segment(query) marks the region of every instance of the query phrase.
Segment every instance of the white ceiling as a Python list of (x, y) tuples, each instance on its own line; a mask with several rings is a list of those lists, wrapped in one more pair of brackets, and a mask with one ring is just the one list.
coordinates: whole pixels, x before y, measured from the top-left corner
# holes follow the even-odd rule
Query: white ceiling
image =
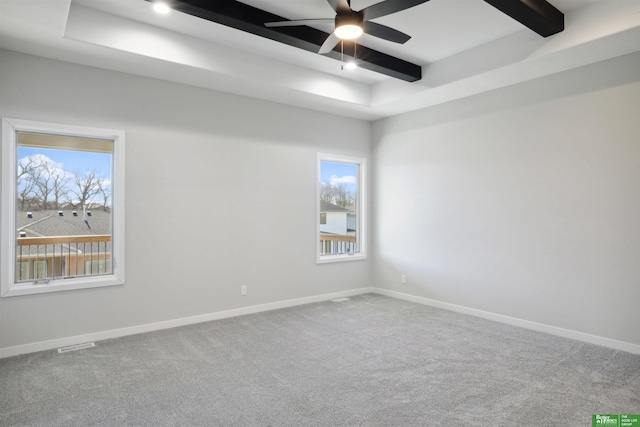
[[(224, 91), (368, 120), (372, 120), (434, 105), (640, 50), (640, 0), (550, 0), (552, 4), (565, 14), (565, 31), (545, 39), (481, 0), (433, 0), (402, 12), (375, 20), (409, 34), (413, 37), (403, 46), (364, 35), (359, 41), (362, 45), (423, 66), (422, 81), (409, 83), (367, 70), (342, 71), (338, 61), (274, 41), (177, 12), (162, 16), (154, 12), (149, 2), (142, 0), (0, 0), (0, 47), (41, 56)], [(243, 0), (247, 4), (291, 19), (332, 18), (334, 13), (325, 0)], [(373, 0), (352, 0), (352, 8), (357, 11), (378, 1)]]

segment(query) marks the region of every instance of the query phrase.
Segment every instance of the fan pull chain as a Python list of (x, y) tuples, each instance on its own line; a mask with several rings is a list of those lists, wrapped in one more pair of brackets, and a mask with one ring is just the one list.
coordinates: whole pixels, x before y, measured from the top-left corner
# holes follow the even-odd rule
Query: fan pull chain
[(353, 60), (354, 61), (349, 64), (345, 64), (344, 59), (344, 40), (340, 40), (341, 50), (341, 70), (350, 69), (358, 68), (357, 67), (357, 44), (354, 39), (354, 49)]

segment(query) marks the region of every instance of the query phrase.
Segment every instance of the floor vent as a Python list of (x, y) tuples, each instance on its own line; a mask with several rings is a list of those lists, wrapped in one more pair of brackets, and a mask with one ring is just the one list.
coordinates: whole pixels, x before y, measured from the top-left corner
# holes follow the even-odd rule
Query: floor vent
[(58, 349), (58, 353), (64, 353), (83, 349), (95, 347), (95, 343), (91, 342), (92, 343), (86, 343), (74, 345), (63, 347)]
[(339, 298), (331, 300), (333, 302), (342, 302), (350, 300), (350, 298), (344, 297), (343, 298)]

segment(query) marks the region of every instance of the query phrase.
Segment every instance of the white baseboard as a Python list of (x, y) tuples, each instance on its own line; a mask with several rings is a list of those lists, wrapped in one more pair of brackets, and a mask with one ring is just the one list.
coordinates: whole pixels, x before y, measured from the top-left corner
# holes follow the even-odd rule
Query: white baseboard
[(640, 345), (630, 343), (584, 333), (535, 322), (466, 307), (412, 295), (380, 288), (374, 288), (373, 292), (378, 294), (443, 309), (482, 318), (528, 329), (598, 345), (635, 354), (640, 354)]
[(484, 311), (403, 293), (380, 288), (368, 287), (350, 290), (251, 306), (194, 316), (92, 333), (9, 347), (0, 349), (0, 359), (25, 354), (85, 343), (154, 331), (238, 316), (284, 308), (368, 293), (375, 293), (399, 299), (470, 315), (511, 325), (611, 348), (636, 354), (640, 354), (640, 345), (619, 341), (575, 331)]
[(194, 316), (122, 328), (38, 342), (4, 348), (0, 348), (0, 359), (25, 354), (54, 349), (74, 345), (154, 331), (227, 318), (306, 304), (374, 292), (374, 288), (361, 288), (351, 290), (313, 296), (275, 302), (251, 306)]

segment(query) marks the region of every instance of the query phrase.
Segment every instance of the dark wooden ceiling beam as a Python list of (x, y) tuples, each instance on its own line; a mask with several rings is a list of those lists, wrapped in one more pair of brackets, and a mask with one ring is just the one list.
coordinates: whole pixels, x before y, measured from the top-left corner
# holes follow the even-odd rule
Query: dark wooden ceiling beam
[[(234, 0), (169, 0), (170, 7), (174, 10), (277, 41), (312, 52), (317, 53), (328, 34), (322, 31), (306, 26), (268, 28), (263, 25), (268, 22), (284, 21), (288, 19)], [(359, 67), (410, 82), (420, 80), (422, 76), (422, 70), (421, 66), (391, 56), (358, 44), (356, 48)], [(325, 55), (340, 61), (342, 57), (340, 50), (340, 43), (334, 50)], [(354, 43), (345, 41), (344, 46), (344, 55), (353, 55)]]
[(545, 0), (485, 0), (485, 1), (542, 36), (547, 37), (560, 32), (564, 30), (564, 14), (557, 9)]
[[(328, 35), (324, 32), (307, 26), (277, 27), (267, 28), (263, 23), (270, 22), (285, 21), (285, 18), (234, 0), (168, 0), (174, 10), (296, 47), (316, 54)], [(542, 36), (546, 37), (564, 31), (564, 14), (545, 0), (485, 0), (485, 1)], [(421, 80), (423, 67), (357, 44), (357, 56), (360, 67), (410, 82)], [(341, 62), (342, 58), (339, 43), (332, 51), (325, 55)], [(353, 56), (354, 42), (344, 41), (344, 55)]]

